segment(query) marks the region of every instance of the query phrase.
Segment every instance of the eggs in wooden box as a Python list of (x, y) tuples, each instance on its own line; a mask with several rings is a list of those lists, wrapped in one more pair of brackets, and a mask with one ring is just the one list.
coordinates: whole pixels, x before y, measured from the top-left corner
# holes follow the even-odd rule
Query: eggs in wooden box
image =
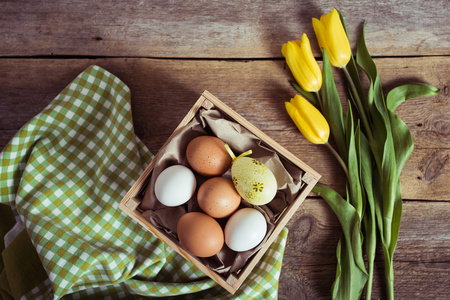
[(215, 255), (222, 249), (224, 242), (224, 236), (222, 228), (216, 220), (207, 214), (200, 212), (190, 212), (183, 215), (179, 220), (177, 224), (177, 233), (179, 241), (183, 247), (194, 255), (200, 257), (209, 257)]
[(214, 177), (205, 181), (198, 189), (197, 196), (198, 204), (203, 211), (214, 218), (223, 218), (228, 217), (237, 210), (240, 204), (241, 197), (235, 188), (232, 181), (230, 179), (223, 177)]
[(186, 157), (191, 167), (202, 176), (209, 177), (221, 176), (228, 170), (231, 164), (231, 158), (224, 147), (225, 143), (220, 139), (214, 136), (199, 136), (190, 141), (186, 149)]

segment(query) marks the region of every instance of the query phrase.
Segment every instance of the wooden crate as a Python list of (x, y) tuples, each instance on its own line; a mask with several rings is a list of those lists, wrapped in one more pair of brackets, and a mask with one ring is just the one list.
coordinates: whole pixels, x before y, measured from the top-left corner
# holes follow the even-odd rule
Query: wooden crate
[[(231, 293), (235, 293), (267, 250), (283, 228), (305, 199), (319, 179), (320, 175), (302, 161), (273, 140), (223, 103), (209, 92), (205, 91), (184, 118), (166, 142), (157, 153), (154, 158), (123, 199), (118, 207), (123, 211), (160, 239), (186, 259), (196, 266), (225, 289)], [(297, 179), (300, 183), (301, 187), (279, 214), (274, 222), (272, 231), (266, 237), (263, 244), (259, 246), (259, 250), (252, 254), (242, 268), (235, 272), (220, 274), (207, 266), (197, 257), (192, 255), (185, 250), (178, 241), (176, 237), (170, 236), (163, 230), (152, 225), (143, 215), (144, 210), (140, 208), (145, 191), (151, 183), (149, 179), (159, 159), (159, 154), (183, 129), (183, 128), (195, 118), (200, 109), (204, 111), (212, 109), (219, 111), (224, 118), (241, 126), (257, 139), (267, 148), (271, 149), (282, 160), (286, 163), (298, 168), (302, 175)]]

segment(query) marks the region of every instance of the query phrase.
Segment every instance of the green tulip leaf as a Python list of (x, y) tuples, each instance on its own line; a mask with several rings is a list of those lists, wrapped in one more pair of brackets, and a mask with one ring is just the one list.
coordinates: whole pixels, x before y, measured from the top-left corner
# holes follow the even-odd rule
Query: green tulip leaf
[[(431, 85), (423, 83), (415, 83), (400, 86), (393, 89), (388, 93), (386, 100), (394, 144), (397, 170), (396, 171), (398, 179), (396, 193), (396, 198), (398, 199), (395, 204), (396, 206), (394, 210), (396, 212), (393, 216), (392, 223), (392, 230), (391, 234), (393, 240), (397, 241), (398, 237), (401, 218), (402, 207), (401, 194), (401, 184), (399, 178), (404, 165), (409, 158), (413, 151), (414, 143), (409, 129), (407, 126), (394, 112), (397, 107), (406, 100), (419, 97), (424, 97), (435, 96), (439, 94), (440, 90)], [(389, 251), (393, 254), (395, 250), (395, 245), (391, 244)]]
[(361, 180), (363, 188), (363, 197), (365, 205), (365, 210), (363, 220), (365, 238), (364, 240), (366, 248), (366, 252), (368, 271), (369, 278), (368, 279), (366, 289), (366, 299), (370, 300), (371, 298), (373, 278), (375, 254), (376, 254), (376, 244), (377, 242), (376, 229), (375, 204), (373, 186), (373, 177), (376, 170), (374, 167), (374, 161), (369, 144), (368, 140), (361, 131), (357, 129), (356, 134), (356, 138), (360, 141), (358, 149), (357, 147), (358, 155), (361, 160)]
[(394, 296), (393, 287), (393, 255), (396, 247), (401, 216), (401, 192), (399, 192), (399, 174), (397, 171), (396, 151), (395, 142), (391, 125), (391, 112), (387, 109), (382, 89), (381, 83), (376, 66), (368, 51), (365, 42), (364, 27), (359, 37), (357, 47), (357, 61), (359, 65), (364, 71), (369, 79), (370, 83), (368, 101), (373, 101), (373, 105), (369, 112), (371, 118), (373, 129), (373, 139), (370, 143), (372, 151), (376, 160), (380, 178), (379, 182), (381, 185), (382, 199), (375, 198), (382, 203), (376, 203), (376, 211), (379, 229), (382, 236), (382, 242), (385, 265), (385, 276), (388, 298), (392, 300)]
[(361, 248), (362, 242), (361, 233), (361, 221), (355, 208), (334, 190), (318, 183), (312, 190), (323, 198), (336, 215), (341, 225), (343, 232), (337, 247), (336, 254), (338, 262), (337, 267), (335, 280), (333, 284), (332, 291), (333, 299), (359, 299), (366, 283), (368, 276), (363, 263), (363, 257), (361, 251), (354, 252), (353, 250), (357, 248)]
[(393, 141), (395, 152), (396, 168), (397, 166), (396, 172), (398, 179), (404, 165), (409, 158), (413, 151), (414, 146), (412, 137), (409, 129), (407, 125), (395, 114), (391, 111), (388, 112), (390, 118), (392, 137), (393, 135)]
[(321, 105), (323, 114), (329, 124), (331, 133), (337, 146), (339, 154), (343, 158), (347, 157), (343, 111), (342, 106), (333, 76), (331, 67), (326, 50), (323, 48), (323, 82), (321, 91), (322, 93), (322, 101)]
[[(360, 158), (358, 150), (359, 146), (359, 139), (355, 138), (354, 127), (354, 123), (352, 111), (349, 103), (347, 112), (346, 131), (348, 158), (348, 178), (347, 182), (348, 198), (353, 207), (355, 208), (359, 218), (361, 220), (363, 216), (364, 204), (362, 194), (362, 189), (360, 179), (360, 172), (361, 168), (360, 163)], [(356, 262), (361, 269), (364, 269), (364, 262), (362, 259), (362, 244), (353, 244), (353, 251)], [(356, 233), (353, 234), (360, 234), (360, 230)], [(357, 129), (359, 132), (359, 124)]]
[[(354, 121), (350, 103), (349, 103), (347, 111), (346, 130), (346, 139), (348, 155), (347, 159), (348, 175), (347, 183), (349, 194), (350, 203), (354, 206), (357, 212), (359, 217), (362, 218), (363, 212), (363, 207), (362, 194), (360, 180), (360, 159), (359, 154), (357, 151), (357, 147), (359, 147), (359, 140), (355, 140), (354, 125)], [(359, 125), (358, 128), (359, 131)]]
[(433, 86), (428, 84), (422, 83), (415, 83), (413, 84), (408, 84), (397, 87), (393, 89), (388, 93), (386, 102), (387, 106), (390, 111), (394, 112), (397, 107), (406, 100), (419, 97), (424, 97), (435, 96), (439, 94), (440, 90)]
[(297, 82), (293, 81), (290, 82), (296, 91), (297, 91), (304, 97), (312, 103), (315, 107), (319, 109), (320, 107), (316, 96), (314, 93), (306, 91), (303, 89), (301, 87)]

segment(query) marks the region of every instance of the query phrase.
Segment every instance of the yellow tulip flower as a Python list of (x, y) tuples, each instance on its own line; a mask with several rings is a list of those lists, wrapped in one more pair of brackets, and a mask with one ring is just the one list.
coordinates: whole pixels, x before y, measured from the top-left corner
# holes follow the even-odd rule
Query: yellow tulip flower
[(310, 43), (306, 34), (303, 34), (301, 40), (289, 41), (282, 46), (282, 53), (286, 59), (286, 61), (297, 83), (306, 91), (311, 92), (315, 92), (319, 91), (322, 85), (322, 75), (321, 70), (312, 53)]
[(285, 102), (285, 106), (287, 111), (289, 115), (305, 138), (311, 142), (315, 144), (327, 144), (329, 137), (330, 133), (330, 129), (328, 124), (325, 118), (318, 109), (313, 106), (309, 101), (299, 95), (295, 95), (289, 102)]
[(351, 56), (351, 49), (349, 41), (338, 13), (336, 9), (333, 9), (330, 13), (321, 16), (320, 20), (313, 18), (313, 26), (320, 48), (324, 48), (328, 54), (331, 65), (342, 68), (348, 64)]

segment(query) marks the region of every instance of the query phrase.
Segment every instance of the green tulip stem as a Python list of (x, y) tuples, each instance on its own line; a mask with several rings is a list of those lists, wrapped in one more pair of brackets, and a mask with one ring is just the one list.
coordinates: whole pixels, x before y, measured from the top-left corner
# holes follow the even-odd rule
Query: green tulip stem
[(371, 129), (369, 125), (367, 117), (363, 106), (355, 85), (352, 78), (349, 73), (345, 65), (342, 69), (345, 75), (350, 88), (355, 100), (355, 103), (357, 107), (366, 132), (368, 138), (371, 143), (373, 142), (373, 137)]
[(316, 91), (314, 92), (318, 101), (320, 107), (320, 111), (323, 113), (322, 101), (319, 91)]
[(344, 171), (347, 177), (348, 178), (349, 178), (349, 174), (348, 169), (345, 163), (341, 157), (333, 147), (327, 142), (324, 144), (328, 147), (335, 157), (340, 164)]
[(394, 280), (389, 278), (387, 280), (386, 278), (387, 292), (387, 299), (392, 300), (394, 300)]

